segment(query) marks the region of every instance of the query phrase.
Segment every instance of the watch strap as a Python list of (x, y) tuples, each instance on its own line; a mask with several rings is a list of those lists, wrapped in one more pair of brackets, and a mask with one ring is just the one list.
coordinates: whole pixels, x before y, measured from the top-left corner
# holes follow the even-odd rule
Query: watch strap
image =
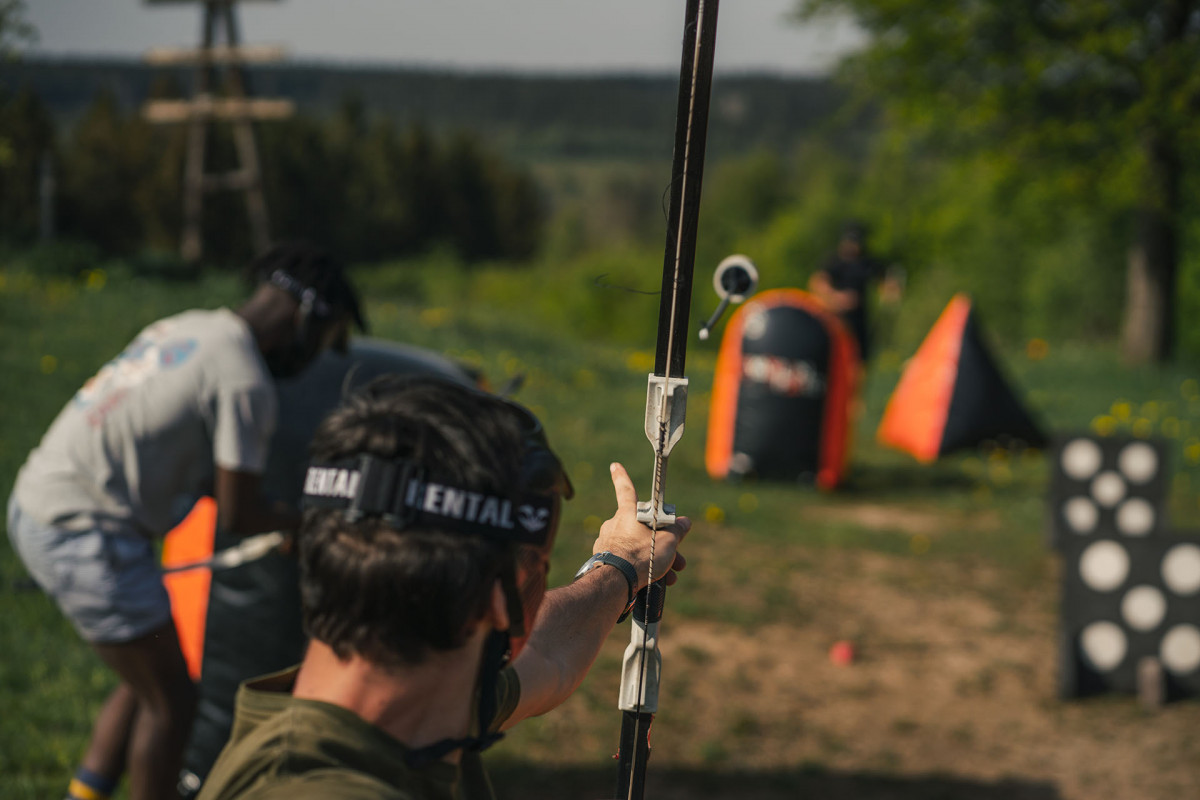
[(605, 564), (615, 567), (625, 578), (627, 582), (627, 601), (625, 609), (616, 622), (621, 623), (626, 619), (634, 606), (635, 598), (635, 591), (638, 584), (638, 574), (633, 565), (627, 560), (608, 551), (604, 551), (593, 555), (584, 563), (576, 574), (576, 579), (591, 571), (601, 564)]

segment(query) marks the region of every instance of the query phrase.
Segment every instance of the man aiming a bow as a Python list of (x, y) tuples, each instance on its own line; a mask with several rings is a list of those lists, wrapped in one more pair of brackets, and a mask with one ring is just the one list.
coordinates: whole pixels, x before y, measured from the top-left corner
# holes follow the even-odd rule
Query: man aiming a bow
[[(610, 467), (618, 510), (601, 528), (590, 558), (569, 585), (545, 592), (561, 503), (574, 492), (538, 421), (522, 406), (441, 380), (386, 377), (371, 383), (327, 417), (315, 435), (305, 485), (306, 514), (298, 536), (303, 613), (311, 644), (297, 669), (247, 682), (240, 690), (232, 735), (202, 789), (201, 800), (338, 798), (414, 800), (491, 797), (478, 754), (517, 722), (555, 709), (580, 685), (606, 637), (648, 579), (652, 532), (637, 521), (637, 494), (623, 466)], [(685, 561), (675, 552), (691, 523), (684, 517), (656, 534), (653, 574), (672, 584)]]

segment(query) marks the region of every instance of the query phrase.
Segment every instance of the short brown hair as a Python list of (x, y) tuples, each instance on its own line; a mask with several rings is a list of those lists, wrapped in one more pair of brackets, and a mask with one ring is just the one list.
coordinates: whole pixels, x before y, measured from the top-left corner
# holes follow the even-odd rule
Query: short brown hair
[[(302, 605), (307, 634), (331, 647), (343, 659), (355, 652), (381, 662), (419, 663), (429, 651), (445, 651), (461, 647), (476, 621), (485, 613), (495, 581), (514, 566), (517, 546), (478, 537), (418, 526), (397, 530), (379, 517), (350, 522), (340, 510), (311, 509), (306, 512), (299, 536)], [(379, 378), (351, 397), (325, 419), (316, 432), (311, 448), (314, 461), (334, 461), (366, 453), (384, 459), (403, 458), (463, 487), (498, 495), (516, 492), (527, 434), (523, 417), (505, 400), (439, 379)]]

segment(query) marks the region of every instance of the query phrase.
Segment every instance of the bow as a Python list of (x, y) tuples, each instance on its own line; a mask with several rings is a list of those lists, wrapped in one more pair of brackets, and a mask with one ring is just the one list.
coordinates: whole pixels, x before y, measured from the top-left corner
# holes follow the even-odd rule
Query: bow
[(657, 707), (662, 661), (657, 642), (658, 629), (665, 603), (665, 585), (653, 574), (654, 532), (675, 522), (674, 506), (663, 503), (667, 459), (684, 428), (688, 382), (684, 370), (689, 315), (719, 0), (687, 0), (672, 169), (671, 196), (663, 274), (654, 372), (649, 375), (644, 429), (655, 453), (651, 499), (638, 504), (638, 519), (652, 529), (649, 585), (639, 593), (632, 614), (631, 640), (624, 657), (618, 707), (623, 711), (618, 760), (617, 798), (642, 800), (646, 765), (650, 753), (649, 732)]

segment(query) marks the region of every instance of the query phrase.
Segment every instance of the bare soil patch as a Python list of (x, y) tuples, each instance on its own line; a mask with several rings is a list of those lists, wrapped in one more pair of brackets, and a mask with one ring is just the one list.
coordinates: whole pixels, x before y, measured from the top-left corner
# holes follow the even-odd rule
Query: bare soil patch
[(995, 510), (984, 511), (957, 511), (916, 509), (884, 504), (857, 503), (849, 506), (833, 506), (829, 505), (811, 506), (805, 510), (805, 518), (817, 522), (834, 522), (847, 523), (878, 531), (896, 531), (914, 535), (935, 535), (954, 531), (971, 530), (997, 530), (1003, 522)]
[[(661, 645), (664, 659), (663, 699), (653, 734), (652, 785), (654, 797), (1037, 798), (1041, 800), (1177, 800), (1200, 796), (1200, 702), (1175, 703), (1153, 713), (1143, 711), (1132, 696), (1064, 703), (1056, 698), (1057, 579), (1050, 574), (1044, 584), (1015, 591), (1006, 572), (994, 566), (841, 550), (776, 552), (766, 549), (730, 557), (688, 576), (736, 604), (740, 595), (735, 584), (722, 585), (719, 575), (739, 575), (739, 559), (780, 558), (810, 565), (786, 576), (785, 604), (797, 613), (752, 627), (706, 619), (666, 619)], [(612, 750), (616, 667), (629, 634), (623, 629), (607, 645), (595, 676), (565, 707), (548, 716), (541, 734), (548, 762), (562, 764), (564, 755)], [(844, 639), (855, 643), (858, 658), (848, 666), (834, 665), (828, 656), (832, 643)], [(541, 762), (542, 756), (520, 747), (520, 754)]]

